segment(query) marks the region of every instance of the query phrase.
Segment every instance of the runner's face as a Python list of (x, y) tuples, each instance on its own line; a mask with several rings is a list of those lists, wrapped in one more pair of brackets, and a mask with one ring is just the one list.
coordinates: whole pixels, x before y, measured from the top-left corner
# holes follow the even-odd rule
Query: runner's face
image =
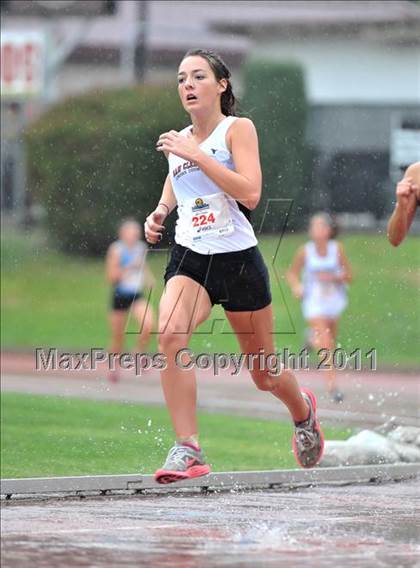
[(137, 223), (126, 223), (121, 227), (120, 232), (120, 239), (126, 243), (126, 244), (131, 245), (137, 242), (140, 238), (140, 229)]
[(312, 240), (319, 241), (325, 241), (329, 240), (331, 234), (331, 230), (329, 226), (322, 218), (317, 217), (311, 220), (309, 231), (309, 234)]
[(179, 66), (178, 75), (178, 90), (181, 101), (185, 110), (190, 114), (202, 110), (208, 111), (217, 106), (220, 108), (220, 95), (225, 90), (226, 84), (226, 80), (222, 80), (220, 83), (217, 81), (213, 71), (205, 58), (198, 56), (189, 56), (184, 59)]

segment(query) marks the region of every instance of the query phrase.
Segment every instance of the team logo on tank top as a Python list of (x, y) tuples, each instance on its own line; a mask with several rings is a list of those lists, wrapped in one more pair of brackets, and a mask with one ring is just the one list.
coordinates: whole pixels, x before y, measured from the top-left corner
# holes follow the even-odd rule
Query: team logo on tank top
[(181, 178), (183, 176), (192, 171), (199, 171), (199, 169), (195, 162), (191, 161), (184, 161), (184, 162), (180, 164), (175, 168), (173, 169), (172, 173), (173, 177), (177, 180)]
[(199, 211), (209, 208), (209, 204), (205, 202), (204, 202), (202, 198), (196, 198), (195, 201), (195, 205), (192, 206), (192, 212)]

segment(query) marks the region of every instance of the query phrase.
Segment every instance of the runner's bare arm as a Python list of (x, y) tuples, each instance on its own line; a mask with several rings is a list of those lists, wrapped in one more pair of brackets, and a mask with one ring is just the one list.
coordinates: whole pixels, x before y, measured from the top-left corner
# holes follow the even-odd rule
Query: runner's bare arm
[(144, 224), (144, 235), (147, 242), (151, 244), (156, 244), (162, 237), (162, 233), (165, 229), (163, 224), (166, 218), (173, 210), (176, 207), (177, 203), (175, 195), (173, 191), (172, 185), (169, 174), (168, 174), (165, 180), (160, 200), (155, 209), (148, 216)]
[(165, 180), (162, 192), (160, 200), (159, 198), (159, 203), (164, 203), (170, 209), (165, 212), (169, 215), (177, 205), (177, 201), (174, 193), (169, 173)]
[(246, 118), (238, 118), (230, 127), (227, 133), (226, 138), (231, 151), (236, 171), (232, 171), (227, 168), (203, 152), (199, 153), (198, 157), (195, 161), (200, 168), (215, 184), (232, 197), (250, 209), (255, 209), (261, 197), (262, 177), (259, 155), (257, 132), (252, 121)]
[(352, 280), (352, 273), (350, 265), (342, 243), (338, 243), (338, 249), (339, 259), (342, 270), (338, 277), (339, 282), (350, 283)]
[(407, 235), (415, 214), (417, 206), (416, 196), (413, 191), (408, 197), (406, 203), (397, 202), (394, 210), (388, 224), (388, 239), (391, 244), (396, 247), (400, 245)]
[(414, 200), (412, 195), (411, 197), (410, 206), (408, 213), (407, 218), (407, 232), (408, 232), (415, 216), (419, 201), (420, 195), (420, 162), (416, 162), (408, 167), (404, 177), (411, 177), (412, 181), (412, 192), (414, 195)]
[(297, 252), (293, 260), (292, 264), (290, 268), (286, 273), (286, 279), (295, 297), (300, 298), (302, 297), (303, 288), (301, 282), (300, 276), (304, 265), (305, 259), (305, 251), (304, 247), (300, 247)]
[(109, 247), (106, 258), (106, 277), (109, 283), (114, 285), (118, 283), (122, 276), (122, 272), (119, 266), (119, 253), (117, 248), (114, 244)]
[(420, 162), (410, 165), (405, 173), (404, 177), (397, 185), (397, 189), (396, 193), (397, 199), (395, 208), (388, 224), (388, 238), (390, 243), (394, 246), (398, 246), (405, 238), (410, 228), (416, 212), (418, 196), (420, 192)]

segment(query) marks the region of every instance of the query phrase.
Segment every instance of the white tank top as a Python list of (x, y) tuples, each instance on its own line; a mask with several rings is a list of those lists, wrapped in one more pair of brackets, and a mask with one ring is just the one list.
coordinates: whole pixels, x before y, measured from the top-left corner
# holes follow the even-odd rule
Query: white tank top
[[(201, 254), (210, 254), (243, 250), (258, 244), (252, 225), (240, 208), (236, 200), (227, 194), (196, 166), (194, 162), (188, 161), (169, 152), (168, 158), (170, 178), (178, 206), (178, 218), (175, 230), (175, 242)], [(227, 147), (225, 138), (227, 130), (238, 117), (227, 116), (219, 123), (206, 140), (199, 145), (200, 149), (223, 165), (231, 170), (235, 169), (232, 157)], [(181, 130), (180, 134), (186, 136), (191, 129), (192, 125)]]
[(338, 243), (333, 240), (329, 240), (327, 246), (327, 254), (324, 256), (319, 255), (316, 248), (315, 243), (311, 241), (305, 244), (305, 256), (303, 280), (304, 288), (304, 299), (309, 300), (315, 298), (325, 301), (332, 300), (339, 298), (345, 298), (347, 286), (343, 283), (337, 282), (323, 282), (318, 279), (317, 274), (321, 272), (329, 272), (336, 275), (340, 273), (342, 269), (339, 258)]

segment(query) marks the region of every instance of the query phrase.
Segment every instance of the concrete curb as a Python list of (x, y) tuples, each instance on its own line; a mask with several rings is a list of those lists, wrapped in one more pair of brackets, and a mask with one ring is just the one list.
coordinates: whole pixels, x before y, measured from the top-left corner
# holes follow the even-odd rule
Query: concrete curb
[(162, 485), (155, 482), (152, 475), (119, 475), (8, 479), (1, 480), (1, 494), (3, 498), (19, 497), (32, 498), (95, 494), (102, 495), (117, 493), (176, 493), (181, 490), (220, 491), (267, 488), (287, 490), (299, 487), (336, 484), (344, 485), (361, 483), (399, 481), (420, 476), (420, 463), (413, 464), (392, 464), (361, 466), (321, 468), (311, 469), (233, 472), (213, 473), (202, 477), (178, 482), (168, 485)]

